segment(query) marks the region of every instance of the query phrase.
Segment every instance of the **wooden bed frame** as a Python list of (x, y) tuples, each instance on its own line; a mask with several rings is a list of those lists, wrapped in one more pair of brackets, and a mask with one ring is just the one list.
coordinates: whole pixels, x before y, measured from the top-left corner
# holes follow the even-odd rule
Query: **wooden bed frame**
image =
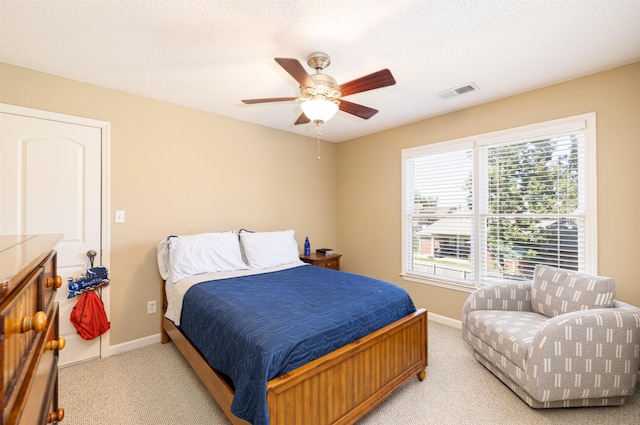
[[(340, 425), (353, 424), (416, 375), (421, 382), (425, 377), (428, 360), (428, 333), (427, 310), (421, 309), (414, 313), (324, 356), (279, 377), (270, 380), (267, 384), (267, 399), (271, 425)], [(231, 411), (233, 389), (217, 371), (212, 368), (184, 334), (168, 319), (164, 318), (167, 303), (163, 285), (163, 296), (162, 343), (172, 341), (196, 373), (233, 425), (246, 425), (250, 423), (235, 416)]]

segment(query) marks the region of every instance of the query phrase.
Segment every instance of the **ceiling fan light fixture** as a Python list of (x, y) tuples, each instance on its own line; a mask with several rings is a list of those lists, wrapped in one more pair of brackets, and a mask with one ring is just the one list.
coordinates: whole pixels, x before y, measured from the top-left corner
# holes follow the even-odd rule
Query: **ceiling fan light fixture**
[(333, 117), (339, 108), (337, 103), (321, 98), (316, 98), (304, 101), (301, 105), (302, 110), (309, 120), (317, 124), (324, 123)]
[(331, 63), (327, 53), (317, 52), (311, 54), (308, 58), (308, 64), (311, 68), (316, 70), (316, 74), (308, 74), (298, 60), (294, 58), (275, 57), (275, 61), (299, 84), (300, 94), (296, 97), (286, 97), (255, 99), (243, 99), (242, 103), (249, 104), (288, 101), (299, 101), (303, 112), (298, 118), (293, 125), (305, 124), (312, 121), (318, 126), (332, 118), (338, 110), (366, 120), (376, 114), (379, 110), (344, 100), (343, 97), (396, 84), (394, 77), (388, 69), (383, 69), (339, 85), (334, 78), (321, 72)]

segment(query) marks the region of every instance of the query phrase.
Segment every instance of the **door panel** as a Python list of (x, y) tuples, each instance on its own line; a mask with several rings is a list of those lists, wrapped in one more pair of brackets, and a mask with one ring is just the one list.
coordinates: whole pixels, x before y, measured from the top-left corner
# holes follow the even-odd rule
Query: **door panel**
[(56, 298), (60, 305), (60, 336), (67, 338), (66, 348), (60, 352), (60, 366), (99, 357), (101, 348), (100, 337), (90, 341), (82, 340), (69, 320), (70, 313), (78, 298), (67, 299), (66, 281), (68, 277), (78, 275), (89, 268), (86, 252), (93, 249), (98, 252), (95, 265), (100, 265), (101, 242), (102, 180), (102, 129), (94, 126), (19, 115), (2, 112), (0, 116), (0, 183), (3, 188), (0, 198), (0, 234), (22, 234), (63, 233), (63, 239), (56, 248), (58, 252), (58, 272), (65, 283), (57, 292)]

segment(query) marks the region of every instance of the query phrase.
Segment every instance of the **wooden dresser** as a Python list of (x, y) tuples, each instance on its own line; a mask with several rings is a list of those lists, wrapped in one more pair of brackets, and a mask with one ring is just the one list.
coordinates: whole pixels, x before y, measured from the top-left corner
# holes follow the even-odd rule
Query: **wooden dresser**
[(24, 235), (20, 236), (0, 236), (0, 357), (2, 388), (0, 399), (2, 416), (0, 420), (1, 425), (36, 425), (57, 423), (64, 418), (64, 409), (58, 407), (58, 351), (64, 348), (64, 338), (59, 338), (58, 317), (58, 304), (55, 300), (56, 290), (62, 285), (62, 278), (57, 275), (56, 252), (53, 247), (61, 240), (62, 235)]

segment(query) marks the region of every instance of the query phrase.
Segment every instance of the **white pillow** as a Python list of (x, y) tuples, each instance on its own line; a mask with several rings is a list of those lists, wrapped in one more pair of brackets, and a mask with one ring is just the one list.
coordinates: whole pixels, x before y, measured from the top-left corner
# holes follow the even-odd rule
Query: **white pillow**
[(240, 236), (244, 253), (249, 265), (253, 269), (261, 269), (291, 263), (299, 260), (298, 246), (294, 238), (294, 230), (285, 230), (287, 231), (265, 232), (240, 232)]
[(171, 278), (174, 283), (183, 278), (199, 274), (213, 272), (230, 271), (248, 269), (242, 258), (238, 238), (234, 231), (224, 233), (205, 233), (185, 236), (173, 237), (169, 238), (169, 269)]
[(167, 280), (169, 276), (169, 243), (167, 239), (163, 239), (157, 246), (157, 261), (160, 274), (163, 280)]

